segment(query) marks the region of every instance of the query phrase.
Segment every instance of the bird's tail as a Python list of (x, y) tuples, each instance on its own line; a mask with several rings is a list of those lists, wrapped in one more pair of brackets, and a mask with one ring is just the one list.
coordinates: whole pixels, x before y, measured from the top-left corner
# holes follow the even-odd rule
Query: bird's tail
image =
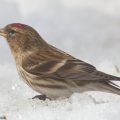
[(110, 81), (109, 82), (105, 82), (101, 84), (103, 85), (101, 86), (103, 90), (101, 91), (105, 92), (112, 93), (119, 95), (120, 95), (120, 86), (119, 86), (116, 84)]
[(111, 93), (115, 94), (120, 95), (120, 86), (119, 86), (116, 84), (110, 81), (101, 81), (97, 82), (99, 81), (95, 82), (96, 81), (92, 82), (91, 82), (83, 86), (83, 84), (81, 85), (80, 83), (79, 86), (81, 89), (80, 90), (81, 92), (92, 91), (100, 91), (104, 92)]

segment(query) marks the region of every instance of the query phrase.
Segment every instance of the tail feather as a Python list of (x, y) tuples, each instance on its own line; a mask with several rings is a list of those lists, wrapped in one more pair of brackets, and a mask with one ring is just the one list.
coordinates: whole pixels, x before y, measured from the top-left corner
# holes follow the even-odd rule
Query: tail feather
[(120, 95), (120, 86), (119, 86), (116, 84), (110, 81), (104, 81), (90, 82), (84, 81), (84, 84), (76, 84), (80, 86), (78, 87), (82, 88), (80, 89), (82, 92), (89, 91), (100, 91), (104, 92), (111, 93), (115, 94)]
[(120, 81), (120, 77), (119, 77), (112, 75), (99, 71), (95, 71), (95, 73), (94, 74), (101, 77), (100, 80), (102, 79), (103, 81), (107, 80), (116, 81)]
[(119, 95), (120, 95), (120, 86), (119, 86), (116, 84), (110, 81), (105, 83), (106, 87), (106, 91), (107, 89), (109, 93), (113, 93)]
[(96, 71), (96, 74), (102, 77), (100, 78), (103, 79), (99, 81), (96, 87), (97, 88), (96, 91), (98, 88), (98, 91), (108, 92), (109, 93), (113, 93), (119, 95), (120, 95), (120, 86), (112, 82), (113, 81), (120, 81), (120, 77), (114, 76), (115, 75), (110, 75), (100, 71)]

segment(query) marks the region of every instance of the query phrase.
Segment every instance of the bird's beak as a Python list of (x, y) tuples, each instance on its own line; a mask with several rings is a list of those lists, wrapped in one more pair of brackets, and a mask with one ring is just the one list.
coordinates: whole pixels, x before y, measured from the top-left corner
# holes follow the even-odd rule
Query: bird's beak
[(6, 33), (3, 27), (2, 29), (1, 27), (0, 31), (0, 35), (4, 37), (6, 37), (7, 34)]

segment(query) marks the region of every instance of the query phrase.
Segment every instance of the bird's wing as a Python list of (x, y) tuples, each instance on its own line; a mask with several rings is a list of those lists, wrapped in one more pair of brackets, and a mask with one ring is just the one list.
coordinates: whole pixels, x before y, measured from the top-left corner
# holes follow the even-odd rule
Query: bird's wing
[(108, 80), (120, 80), (120, 78), (118, 77), (117, 77), (103, 73), (104, 72), (97, 71), (95, 67), (87, 63), (77, 59), (66, 59), (61, 61), (59, 60), (53, 60), (47, 61), (43, 63), (38, 63), (31, 66), (27, 67), (24, 65), (23, 64), (23, 69), (27, 72), (37, 76), (37, 77), (41, 77), (54, 79), (59, 80), (97, 80), (101, 81)]

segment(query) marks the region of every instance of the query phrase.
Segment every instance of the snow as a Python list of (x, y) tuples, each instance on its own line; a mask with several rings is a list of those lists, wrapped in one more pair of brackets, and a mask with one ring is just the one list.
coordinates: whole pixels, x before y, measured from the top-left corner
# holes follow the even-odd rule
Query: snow
[(89, 120), (87, 119), (94, 120), (118, 120), (120, 119), (119, 115), (120, 107), (120, 96), (112, 94), (105, 93), (99, 92), (89, 92), (80, 94), (76, 93), (71, 96), (70, 98), (66, 99), (52, 101), (48, 100), (44, 101), (36, 100), (38, 99), (34, 100), (30, 99), (37, 94), (23, 83), (23, 82), (19, 80), (17, 73), (14, 66), (9, 64), (7, 65), (1, 65), (0, 68), (0, 78), (1, 82), (0, 93), (0, 117), (2, 117), (6, 116), (7, 120), (63, 120)]
[(47, 100), (46, 101), (34, 100), (30, 99), (37, 94), (23, 83), (23, 82), (19, 80), (17, 73), (14, 66), (12, 65), (1, 65), (0, 68), (0, 74), (1, 72), (0, 78), (2, 85), (1, 83), (0, 92), (0, 116), (1, 118), (5, 116), (8, 120), (63, 120), (89, 120), (87, 119), (94, 120), (118, 120), (120, 119), (119, 115), (120, 107), (120, 96), (112, 94), (105, 93), (99, 92), (89, 92), (80, 94), (76, 93), (73, 94), (70, 98), (66, 99), (57, 100), (53, 101)]
[[(96, 66), (100, 70), (113, 75), (120, 76), (120, 57), (119, 53), (120, 49), (119, 42), (120, 44), (120, 1), (118, 0), (78, 0), (41, 0), (0, 0), (0, 27), (3, 27), (7, 24), (14, 22), (20, 22), (25, 23), (34, 27), (43, 37), (46, 40), (53, 45), (71, 54), (76, 57), (86, 61)], [(0, 118), (6, 117), (7, 120), (89, 120), (120, 120), (120, 96), (117, 95), (99, 92), (75, 93), (71, 97), (67, 99), (52, 101), (48, 100), (44, 101), (30, 99), (37, 94), (39, 94), (32, 90), (19, 78), (16, 70), (14, 61), (7, 44), (2, 36), (0, 39), (0, 105)]]

